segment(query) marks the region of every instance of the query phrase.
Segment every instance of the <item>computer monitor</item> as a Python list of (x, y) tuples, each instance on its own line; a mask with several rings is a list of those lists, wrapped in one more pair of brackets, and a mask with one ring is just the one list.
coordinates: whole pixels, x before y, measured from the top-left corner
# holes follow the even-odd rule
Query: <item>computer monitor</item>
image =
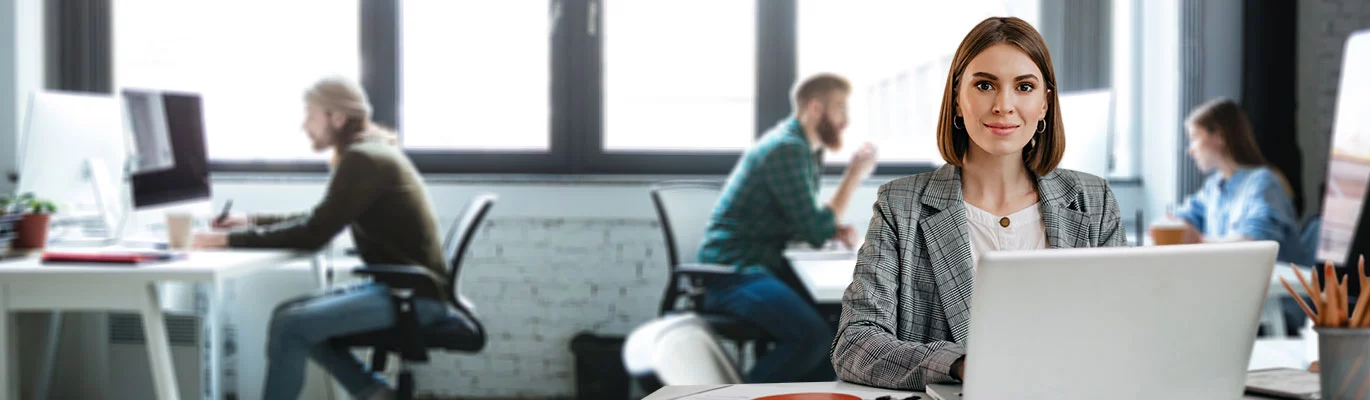
[(201, 98), (198, 94), (141, 89), (124, 89), (122, 92), (133, 140), (137, 149), (132, 177), (132, 197), (134, 208), (141, 210), (210, 200), (211, 193)]
[(105, 233), (96, 236), (113, 235), (122, 209), (121, 191), (128, 148), (122, 129), (118, 101), (110, 95), (42, 91), (31, 94), (24, 132), (17, 193), (33, 192), (38, 197), (51, 200), (59, 206), (56, 220), (88, 219), (104, 225)]
[[(1370, 254), (1370, 222), (1366, 199), (1367, 188), (1370, 184), (1370, 72), (1370, 30), (1362, 30), (1351, 35), (1346, 44), (1334, 123), (1330, 158), (1327, 169), (1326, 190), (1321, 217), (1321, 230), (1316, 255), (1318, 262), (1331, 261), (1339, 267), (1338, 274), (1350, 274), (1358, 276), (1355, 270), (1358, 256)], [(1359, 279), (1348, 279), (1348, 285), (1355, 294), (1359, 292)]]

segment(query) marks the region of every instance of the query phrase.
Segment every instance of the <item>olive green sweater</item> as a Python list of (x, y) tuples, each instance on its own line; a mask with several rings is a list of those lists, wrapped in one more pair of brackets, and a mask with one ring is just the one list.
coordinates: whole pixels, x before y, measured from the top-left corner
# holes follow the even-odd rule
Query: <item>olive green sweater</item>
[(323, 200), (308, 213), (292, 215), (253, 215), (254, 226), (229, 232), (228, 239), (229, 247), (254, 248), (280, 248), (316, 250), (327, 244), (345, 227), (350, 227), (360, 257), (368, 264), (420, 265), (445, 279), (445, 265), (433, 209), (423, 182), (415, 167), (399, 148), (377, 137), (350, 143), (341, 151)]

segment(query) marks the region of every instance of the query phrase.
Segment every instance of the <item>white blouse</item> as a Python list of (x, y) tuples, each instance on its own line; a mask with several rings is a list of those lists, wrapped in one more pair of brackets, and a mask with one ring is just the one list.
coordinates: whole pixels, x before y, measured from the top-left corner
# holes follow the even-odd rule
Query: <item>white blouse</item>
[(972, 249), (973, 268), (978, 267), (978, 261), (983, 254), (989, 251), (1004, 250), (1029, 250), (1046, 248), (1045, 230), (1038, 202), (1005, 217), (997, 216), (964, 202), (969, 231), (969, 239)]

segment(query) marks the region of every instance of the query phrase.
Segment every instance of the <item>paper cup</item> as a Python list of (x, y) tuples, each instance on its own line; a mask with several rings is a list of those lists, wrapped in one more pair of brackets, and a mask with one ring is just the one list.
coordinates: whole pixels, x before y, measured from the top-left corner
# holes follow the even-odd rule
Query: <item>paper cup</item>
[(167, 243), (169, 248), (178, 249), (185, 249), (190, 247), (192, 239), (193, 225), (193, 216), (188, 213), (181, 213), (166, 213), (166, 219)]

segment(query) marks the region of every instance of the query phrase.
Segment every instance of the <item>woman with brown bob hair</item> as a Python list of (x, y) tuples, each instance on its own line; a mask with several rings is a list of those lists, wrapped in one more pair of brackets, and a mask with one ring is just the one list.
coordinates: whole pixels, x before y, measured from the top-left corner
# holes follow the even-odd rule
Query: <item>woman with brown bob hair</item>
[(1122, 246), (1126, 242), (1116, 201), (1105, 180), (1088, 174), (1056, 168), (1065, 149), (1066, 138), (1058, 104), (1056, 79), (1047, 47), (1040, 34), (1024, 20), (1011, 18), (987, 18), (970, 31), (956, 50), (948, 76), (937, 129), (938, 147), (947, 164), (934, 171), (898, 179), (881, 186), (865, 241), (860, 250), (853, 281), (844, 294), (842, 316), (832, 351), (833, 364), (840, 379), (861, 384), (889, 388), (922, 390), (926, 384), (959, 381), (964, 370), (971, 287), (978, 258), (987, 251), (1112, 246)]

